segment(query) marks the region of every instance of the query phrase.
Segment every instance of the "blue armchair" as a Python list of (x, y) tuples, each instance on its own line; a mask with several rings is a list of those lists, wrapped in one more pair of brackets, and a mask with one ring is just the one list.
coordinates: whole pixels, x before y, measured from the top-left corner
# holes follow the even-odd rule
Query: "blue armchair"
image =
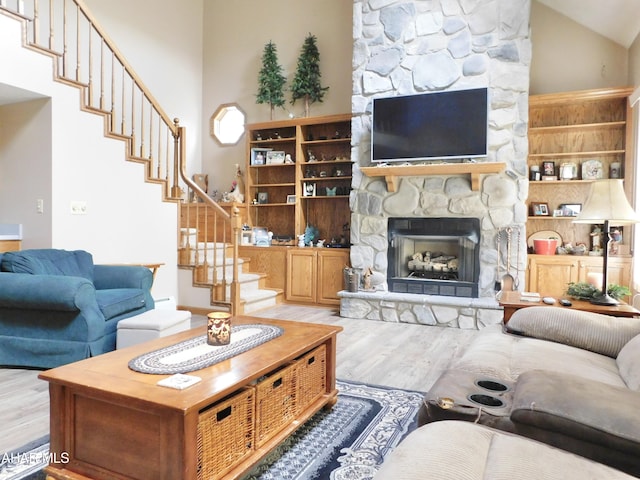
[(150, 292), (153, 280), (151, 271), (145, 267), (133, 266), (94, 265), (92, 255), (85, 251), (71, 251), (51, 249), (35, 249), (0, 254), (0, 365), (45, 368), (51, 368), (110, 351), (115, 349), (118, 321), (154, 308), (154, 302)]

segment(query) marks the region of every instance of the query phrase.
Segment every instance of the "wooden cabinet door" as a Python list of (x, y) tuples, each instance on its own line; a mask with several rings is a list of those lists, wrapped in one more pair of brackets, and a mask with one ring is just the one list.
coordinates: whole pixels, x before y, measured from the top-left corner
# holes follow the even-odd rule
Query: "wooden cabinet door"
[[(609, 285), (614, 284), (630, 287), (631, 277), (631, 259), (624, 257), (608, 257), (608, 263), (607, 282)], [(588, 257), (580, 260), (579, 281), (586, 282), (589, 273), (602, 273), (603, 261), (603, 257)]]
[(529, 270), (528, 275), (527, 290), (541, 293), (542, 295), (559, 296), (563, 295), (566, 291), (569, 283), (578, 281), (578, 274), (579, 268), (578, 261), (575, 257), (552, 255), (529, 255), (528, 260), (528, 264)]
[(317, 302), (321, 304), (328, 304), (339, 305), (340, 301), (337, 293), (344, 289), (344, 280), (343, 269), (349, 265), (349, 250), (344, 251), (337, 249), (323, 249), (318, 252)]
[(286, 300), (290, 301), (299, 302), (315, 303), (316, 299), (317, 269), (316, 270), (317, 258), (317, 254), (313, 248), (295, 248), (287, 251), (287, 271)]

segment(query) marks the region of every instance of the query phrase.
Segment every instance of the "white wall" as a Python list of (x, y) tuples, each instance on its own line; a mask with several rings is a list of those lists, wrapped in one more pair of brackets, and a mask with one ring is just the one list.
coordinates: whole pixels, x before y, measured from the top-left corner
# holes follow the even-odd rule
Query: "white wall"
[(629, 50), (629, 85), (640, 86), (640, 36), (638, 36), (632, 44)]
[[(0, 70), (0, 82), (36, 93), (49, 98), (2, 108), (3, 136), (0, 164), (3, 172), (13, 170), (12, 187), (1, 198), (14, 210), (27, 212), (14, 223), (25, 223), (25, 248), (43, 248), (84, 249), (92, 253), (96, 263), (165, 263), (158, 273), (153, 292), (156, 297), (177, 295), (177, 206), (173, 203), (162, 202), (162, 186), (144, 183), (144, 166), (124, 161), (125, 148), (123, 142), (103, 137), (103, 118), (79, 110), (79, 93), (75, 88), (53, 81), (51, 59), (21, 47), (19, 23), (0, 14), (0, 64), (15, 67)], [(50, 219), (50, 239), (43, 235), (37, 240), (26, 235), (40, 229), (38, 222), (32, 220), (37, 198), (45, 198), (43, 219)], [(9, 133), (26, 134), (31, 135), (18, 141), (28, 155), (21, 156), (12, 143), (7, 140)], [(70, 201), (86, 201), (87, 215), (71, 215)], [(15, 122), (26, 127), (17, 132), (11, 132), (5, 125)], [(38, 188), (32, 186), (32, 176), (42, 176)], [(50, 172), (44, 165), (48, 161)]]
[[(44, 245), (50, 245), (52, 240), (52, 231), (50, 206), (52, 199), (51, 177), (52, 107), (50, 99), (45, 98), (10, 105), (0, 106), (0, 223), (22, 224), (24, 237), (22, 248), (34, 248)], [(40, 198), (49, 211), (42, 214), (36, 213), (36, 202)]]
[[(288, 81), (285, 88), (289, 88), (290, 82), (294, 78), (298, 57), (306, 36), (310, 33), (316, 36), (320, 57), (321, 83), (329, 88), (322, 103), (313, 103), (310, 108), (310, 116), (351, 112), (352, 73), (352, 32), (353, 2), (346, 0), (270, 0), (261, 2), (253, 0), (208, 0), (204, 6), (204, 44), (203, 119), (203, 172), (209, 174), (210, 190), (228, 191), (235, 173), (233, 164), (245, 165), (245, 137), (235, 146), (220, 147), (208, 133), (209, 119), (219, 105), (236, 101), (247, 114), (247, 123), (270, 121), (270, 107), (265, 104), (256, 104), (255, 97), (258, 87), (258, 78), (264, 46), (271, 40), (276, 45), (279, 62)], [(299, 99), (293, 106), (289, 102), (292, 96), (286, 91), (287, 110), (276, 109), (276, 119), (286, 119), (289, 111), (298, 116), (303, 116), (303, 104)]]
[(182, 0), (178, 2), (169, 0), (85, 0), (88, 8), (165, 111), (170, 118), (179, 118), (181, 124), (187, 128), (187, 155), (189, 172), (199, 172), (202, 158), (201, 137), (203, 63), (203, 0)]
[(630, 83), (628, 49), (584, 27), (538, 2), (533, 1), (531, 17), (532, 57), (530, 79), (530, 94), (537, 94), (620, 86), (625, 86)]

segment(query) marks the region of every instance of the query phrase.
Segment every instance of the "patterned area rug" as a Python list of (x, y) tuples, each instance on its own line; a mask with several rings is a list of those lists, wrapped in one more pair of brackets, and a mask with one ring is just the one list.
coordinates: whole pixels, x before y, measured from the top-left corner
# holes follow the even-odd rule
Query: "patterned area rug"
[[(337, 386), (339, 390), (338, 403), (329, 411), (321, 410), (278, 447), (242, 480), (369, 480), (374, 476), (385, 457), (407, 434), (416, 427), (415, 418), (423, 398), (424, 393), (338, 381)], [(14, 470), (21, 465), (11, 464), (9, 454), (5, 454), (0, 459), (0, 480), (42, 480), (44, 476), (41, 470), (44, 464), (32, 465), (30, 471), (21, 473)], [(38, 446), (38, 454), (30, 455), (31, 450), (20, 449), (25, 453), (22, 460), (46, 459), (48, 454), (48, 444)]]

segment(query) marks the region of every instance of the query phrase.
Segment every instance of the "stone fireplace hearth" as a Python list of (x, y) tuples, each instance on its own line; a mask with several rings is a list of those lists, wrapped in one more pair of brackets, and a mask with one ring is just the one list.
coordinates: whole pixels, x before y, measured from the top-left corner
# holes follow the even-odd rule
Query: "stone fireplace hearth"
[[(357, 268), (370, 268), (388, 278), (388, 219), (394, 217), (439, 218), (480, 218), (479, 267), (476, 298), (468, 297), (390, 292), (388, 281), (376, 292), (341, 292), (341, 316), (467, 328), (477, 328), (502, 321), (502, 313), (495, 299), (494, 284), (504, 272), (497, 271), (497, 263), (506, 264), (506, 245), (497, 245), (498, 230), (512, 225), (524, 229), (528, 188), (526, 161), (528, 148), (527, 137), (529, 69), (531, 50), (529, 27), (530, 0), (354, 0), (354, 23), (352, 155), (354, 162), (351, 199), (351, 264)], [(468, 175), (402, 176), (394, 192), (389, 192), (383, 177), (365, 175), (359, 168), (370, 166), (370, 115), (372, 98), (377, 97), (479, 87), (489, 87), (488, 157), (477, 161), (502, 162), (507, 166), (503, 172), (481, 176), (479, 189), (473, 189)], [(522, 278), (526, 260), (525, 238), (518, 238), (522, 248), (512, 245), (512, 251), (522, 252), (518, 258), (512, 257), (511, 262)]]

